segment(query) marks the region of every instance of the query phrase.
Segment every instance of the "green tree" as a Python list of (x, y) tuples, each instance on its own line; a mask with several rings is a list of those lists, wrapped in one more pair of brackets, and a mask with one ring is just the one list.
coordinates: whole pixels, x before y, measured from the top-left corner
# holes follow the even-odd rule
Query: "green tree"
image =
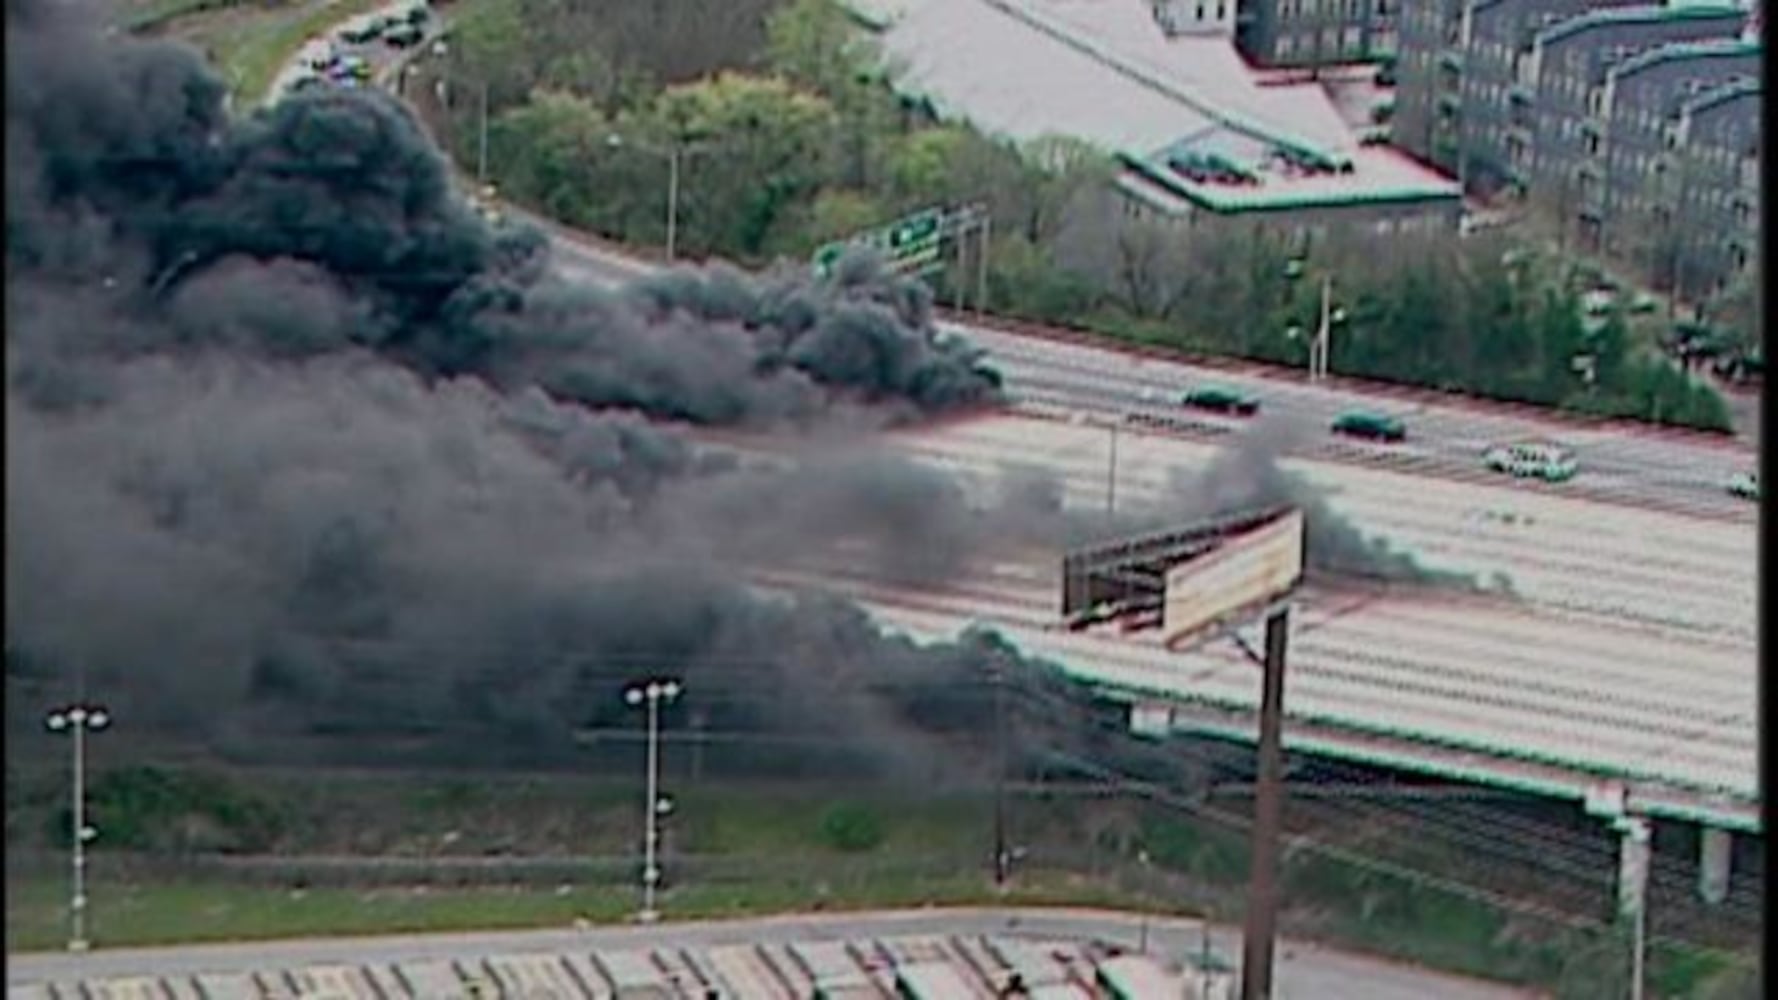
[[(1068, 137), (1046, 137), (1027, 144), (1020, 153), (1030, 166), (1025, 178), (1031, 189), (1021, 229), (1026, 240), (1033, 244), (1047, 245), (1058, 237), (1070, 212), (1085, 207), (1092, 195), (1107, 190), (1115, 174), (1115, 166), (1110, 159), (1090, 144)], [(1092, 206), (1103, 212), (1111, 206), (1100, 203)]]
[(534, 37), (520, 3), (477, 3), (465, 5), (452, 21), (448, 77), (453, 107), (466, 113), (479, 113), (479, 89), (487, 85), (491, 109), (522, 102), (536, 83), (539, 64), (535, 60)]
[(935, 200), (942, 197), (948, 186), (948, 177), (953, 164), (957, 159), (967, 136), (959, 129), (934, 126), (917, 130), (901, 137), (891, 145), (887, 165), (887, 176), (891, 196), (906, 204)]
[(995, 311), (1049, 321), (1072, 321), (1092, 311), (1101, 298), (1089, 278), (1055, 264), (1042, 247), (1020, 233), (995, 239), (993, 262), (989, 277), (989, 295)]
[(842, 182), (854, 188), (869, 188), (881, 180), (875, 168), (887, 143), (899, 130), (896, 99), (888, 86), (880, 52), (849, 15), (832, 0), (794, 0), (770, 14), (767, 23), (766, 61), (771, 70), (828, 99), (837, 112), (837, 128), (831, 139)]
[(660, 147), (680, 146), (691, 151), (682, 159), (680, 200), (682, 244), (691, 252), (718, 252), (744, 258), (757, 258), (776, 228), (792, 220), (791, 207), (816, 195), (826, 174), (821, 140), (834, 123), (833, 108), (824, 98), (800, 89), (783, 78), (726, 73), (706, 81), (669, 88), (629, 123), (656, 152), (636, 151), (660, 159)]
[(825, 242), (849, 237), (879, 225), (887, 220), (888, 213), (878, 200), (867, 194), (847, 189), (830, 189), (823, 191), (809, 204), (806, 221), (798, 235), (807, 249)]
[(1707, 301), (1707, 314), (1715, 327), (1723, 331), (1734, 346), (1744, 352), (1757, 352), (1763, 343), (1762, 310), (1762, 284), (1756, 272), (1751, 270), (1738, 275)]
[(568, 93), (543, 91), (534, 95), (529, 103), (503, 113), (490, 127), (490, 147), (499, 166), (497, 179), (506, 193), (532, 205), (552, 217), (573, 225), (607, 229), (614, 220), (610, 187), (598, 183), (599, 160), (609, 154), (606, 139), (612, 126), (591, 100)]

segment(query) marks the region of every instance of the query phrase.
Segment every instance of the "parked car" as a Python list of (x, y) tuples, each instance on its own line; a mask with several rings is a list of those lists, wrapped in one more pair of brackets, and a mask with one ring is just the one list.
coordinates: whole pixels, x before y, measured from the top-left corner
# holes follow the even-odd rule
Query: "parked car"
[(1726, 487), (1729, 493), (1735, 496), (1758, 501), (1760, 494), (1759, 479), (1757, 470), (1737, 473), (1728, 480)]
[(1181, 402), (1184, 407), (1240, 416), (1252, 416), (1259, 411), (1259, 402), (1255, 397), (1232, 387), (1217, 385), (1203, 385), (1184, 393)]
[(387, 31), (383, 37), (384, 44), (398, 49), (411, 47), (418, 44), (423, 39), (424, 33), (422, 28), (412, 23), (401, 23)]
[(1549, 442), (1531, 441), (1491, 447), (1484, 454), (1484, 462), (1491, 469), (1520, 478), (1538, 478), (1550, 482), (1562, 482), (1572, 478), (1578, 470), (1578, 462), (1573, 451)]
[(361, 24), (346, 27), (339, 32), (339, 38), (346, 43), (355, 45), (368, 43), (374, 41), (382, 35), (387, 27), (383, 19), (377, 18)]
[(1403, 441), (1406, 437), (1406, 428), (1401, 420), (1391, 415), (1362, 410), (1353, 410), (1339, 414), (1332, 423), (1331, 430), (1335, 434), (1391, 443)]

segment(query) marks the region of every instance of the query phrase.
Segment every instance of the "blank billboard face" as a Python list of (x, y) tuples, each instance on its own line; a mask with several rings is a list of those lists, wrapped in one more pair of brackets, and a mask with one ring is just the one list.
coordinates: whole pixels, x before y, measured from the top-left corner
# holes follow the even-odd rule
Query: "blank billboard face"
[(1162, 639), (1170, 647), (1176, 647), (1204, 629), (1246, 608), (1262, 605), (1288, 592), (1303, 575), (1304, 525), (1302, 512), (1293, 510), (1269, 524), (1226, 541), (1217, 550), (1168, 570), (1163, 608)]

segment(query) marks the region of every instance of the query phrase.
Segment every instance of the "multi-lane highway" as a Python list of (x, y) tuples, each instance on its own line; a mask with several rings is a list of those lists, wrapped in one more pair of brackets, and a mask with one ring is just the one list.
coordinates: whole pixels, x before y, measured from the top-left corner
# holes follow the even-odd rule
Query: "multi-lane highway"
[[(1744, 443), (1698, 434), (1655, 432), (1622, 425), (1592, 425), (1479, 402), (1447, 402), (1409, 391), (1390, 392), (1379, 386), (1309, 385), (1295, 373), (1260, 367), (1208, 367), (1118, 350), (1008, 332), (988, 325), (947, 323), (946, 327), (985, 348), (1017, 402), (1122, 418), (1131, 414), (1168, 421), (1177, 430), (1211, 441), (1243, 426), (1242, 419), (1186, 412), (1175, 402), (1184, 389), (1209, 382), (1239, 387), (1261, 401), (1262, 414), (1291, 428), (1285, 450), (1293, 454), (1420, 471), (1449, 478), (1500, 482), (1482, 466), (1481, 453), (1491, 445), (1529, 439), (1550, 439), (1572, 447), (1579, 455), (1581, 473), (1552, 492), (1750, 523), (1757, 518), (1757, 505), (1729, 494), (1724, 486), (1731, 476), (1757, 467), (1757, 452)], [(633, 260), (545, 225), (552, 237), (557, 271), (563, 280), (612, 286), (653, 272), (657, 265)], [(1377, 410), (1401, 417), (1408, 426), (1408, 441), (1389, 446), (1357, 446), (1333, 438), (1326, 430), (1337, 413), (1355, 409)]]
[[(1290, 712), (1296, 745), (1363, 759), (1385, 759), (1578, 797), (1602, 774), (1631, 780), (1648, 809), (1746, 829), (1758, 827), (1754, 526), (1631, 508), (1495, 484), (1483, 486), (1329, 460), (1296, 458), (1282, 463), (1321, 491), (1332, 511), (1435, 569), (1510, 581), (1510, 592), (1457, 596), (1410, 587), (1303, 592), (1291, 650)], [(1246, 713), (1258, 704), (1257, 678), (1231, 643), (1171, 653), (1150, 633), (1125, 633), (1115, 626), (1078, 634), (1059, 629), (1059, 551), (1023, 549), (987, 555), (957, 579), (915, 590), (887, 581), (877, 568), (847, 552), (767, 581), (841, 590), (864, 602), (882, 619), (923, 637), (952, 636), (972, 622), (982, 622), (1089, 683), (1199, 707)], [(1009, 469), (1035, 464), (1057, 477), (1066, 505), (1102, 511), (1110, 491), (1110, 437), (1103, 427), (1064, 420), (995, 416), (898, 433), (892, 446), (951, 474), (988, 506)], [(1174, 477), (1201, 474), (1215, 455), (1212, 445), (1162, 434), (1126, 432), (1120, 441), (1114, 493), (1119, 508), (1168, 512)]]
[[(1757, 468), (1757, 452), (1747, 443), (1698, 434), (1654, 432), (1624, 424), (1588, 424), (1480, 402), (1456, 402), (1433, 394), (1349, 383), (1310, 385), (1296, 372), (1262, 366), (1196, 365), (1135, 352), (1010, 332), (992, 324), (948, 323), (944, 325), (986, 349), (1018, 402), (1096, 412), (1118, 418), (1131, 414), (1167, 419), (1180, 431), (1214, 439), (1240, 422), (1184, 412), (1175, 403), (1184, 389), (1207, 383), (1230, 384), (1258, 398), (1264, 413), (1294, 428), (1288, 450), (1294, 454), (1406, 468), (1459, 479), (1490, 479), (1480, 455), (1490, 445), (1533, 439), (1554, 440), (1578, 451), (1580, 475), (1559, 488), (1562, 493), (1752, 523), (1758, 507), (1726, 492), (1730, 476)], [(538, 226), (551, 236), (557, 275), (568, 282), (614, 286), (656, 271), (659, 265), (596, 244), (533, 215), (507, 207), (508, 214)], [(1379, 410), (1400, 417), (1408, 426), (1409, 440), (1389, 447), (1355, 448), (1333, 440), (1326, 430), (1336, 414), (1353, 409)], [(378, 80), (385, 82), (406, 56), (381, 44), (340, 46), (369, 59)], [(306, 50), (281, 73), (273, 99), (298, 75)], [(396, 3), (370, 17), (407, 7)]]
[[(1726, 494), (1725, 480), (1756, 465), (1755, 450), (1733, 440), (1551, 418), (1532, 411), (1338, 382), (1309, 385), (1298, 374), (1253, 366), (1200, 365), (974, 324), (949, 324), (988, 351), (1024, 416), (974, 422), (902, 438), (915, 455), (979, 482), (1009, 465), (1039, 464), (1055, 472), (1076, 501), (1094, 503), (1114, 467), (1125, 502), (1153, 502), (1177, 470), (1202, 469), (1214, 446), (1243, 432), (1242, 419), (1186, 414), (1174, 403), (1182, 389), (1210, 381), (1237, 386), (1260, 399), (1266, 422), (1285, 428), (1277, 447), (1286, 467), (1313, 479), (1337, 512), (1435, 567), (1511, 579), (1514, 603), (1448, 605), (1418, 597), (1373, 599), (1363, 609), (1328, 610), (1298, 647), (1293, 710), (1347, 733), (1393, 734), (1415, 744), (1453, 743), (1503, 774), (1508, 761), (1534, 761), (1575, 778), (1601, 772), (1635, 777), (1687, 808), (1721, 796), (1725, 822), (1746, 826), (1757, 802), (1753, 748), (1756, 506)], [(1251, 706), (1256, 687), (1218, 652), (1189, 663), (1136, 642), (1054, 634), (1050, 585), (1036, 583), (1051, 565), (1010, 560), (983, 578), (955, 581), (942, 608), (930, 606), (932, 594), (885, 593), (881, 584), (836, 567), (826, 581), (855, 592), (889, 618), (948, 635), (972, 620), (990, 620), (1102, 681), (1208, 703)], [(1553, 439), (1577, 450), (1582, 471), (1572, 482), (1551, 486), (1515, 482), (1483, 470), (1480, 454), (1488, 445), (1530, 438)], [(531, 218), (551, 236), (558, 280), (612, 286), (658, 268)], [(1409, 440), (1392, 446), (1334, 441), (1326, 429), (1337, 412), (1380, 409), (1406, 421)], [(1121, 460), (1111, 462), (1110, 424), (1122, 428)]]

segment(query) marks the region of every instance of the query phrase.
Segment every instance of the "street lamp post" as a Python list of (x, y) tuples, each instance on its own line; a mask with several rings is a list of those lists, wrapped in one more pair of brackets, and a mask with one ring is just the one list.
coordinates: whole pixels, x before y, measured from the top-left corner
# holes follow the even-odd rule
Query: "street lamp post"
[(97, 732), (109, 726), (110, 717), (106, 709), (98, 705), (78, 704), (52, 711), (46, 717), (46, 727), (53, 733), (69, 732), (72, 736), (73, 757), (71, 838), (72, 842), (72, 877), (70, 903), (70, 936), (67, 947), (70, 952), (85, 952), (88, 947), (85, 913), (87, 904), (85, 871), (86, 865), (85, 843), (97, 834), (86, 822), (84, 799), (85, 791), (85, 737), (87, 732)]
[[(1311, 382), (1323, 380), (1328, 376), (1331, 351), (1331, 334), (1333, 326), (1345, 320), (1345, 310), (1333, 305), (1333, 282), (1331, 274), (1324, 274), (1321, 280), (1317, 328), (1308, 345), (1308, 377)], [(1293, 258), (1286, 267), (1286, 276), (1292, 279), (1301, 278), (1303, 271), (1303, 261)], [(1294, 324), (1285, 331), (1290, 338), (1295, 339), (1301, 335), (1301, 329)]]
[(680, 186), (681, 160), (684, 155), (702, 152), (709, 148), (707, 144), (689, 143), (677, 141), (664, 149), (627, 140), (621, 135), (613, 133), (606, 137), (606, 145), (613, 149), (631, 147), (666, 158), (668, 162), (668, 187), (665, 226), (666, 256), (669, 262), (676, 260), (677, 234), (677, 220)]
[(632, 706), (645, 706), (647, 719), (646, 786), (643, 885), (643, 906), (637, 917), (640, 922), (648, 923), (659, 919), (655, 904), (656, 892), (661, 873), (657, 861), (659, 834), (659, 819), (670, 807), (666, 799), (659, 794), (659, 714), (661, 704), (675, 699), (684, 688), (677, 680), (658, 680), (627, 688), (624, 698)]
[(1119, 429), (1121, 419), (1114, 419), (1110, 425), (1109, 449), (1106, 494), (1107, 520), (1115, 518), (1115, 514)]
[[(1105, 498), (1106, 516), (1108, 520), (1115, 517), (1119, 427), (1128, 414), (1120, 411), (1114, 415), (1107, 425), (1109, 433), (1105, 486)], [(1087, 427), (1093, 423), (1093, 418), (1083, 412), (1075, 412), (1069, 416), (1069, 423), (1075, 426)]]

